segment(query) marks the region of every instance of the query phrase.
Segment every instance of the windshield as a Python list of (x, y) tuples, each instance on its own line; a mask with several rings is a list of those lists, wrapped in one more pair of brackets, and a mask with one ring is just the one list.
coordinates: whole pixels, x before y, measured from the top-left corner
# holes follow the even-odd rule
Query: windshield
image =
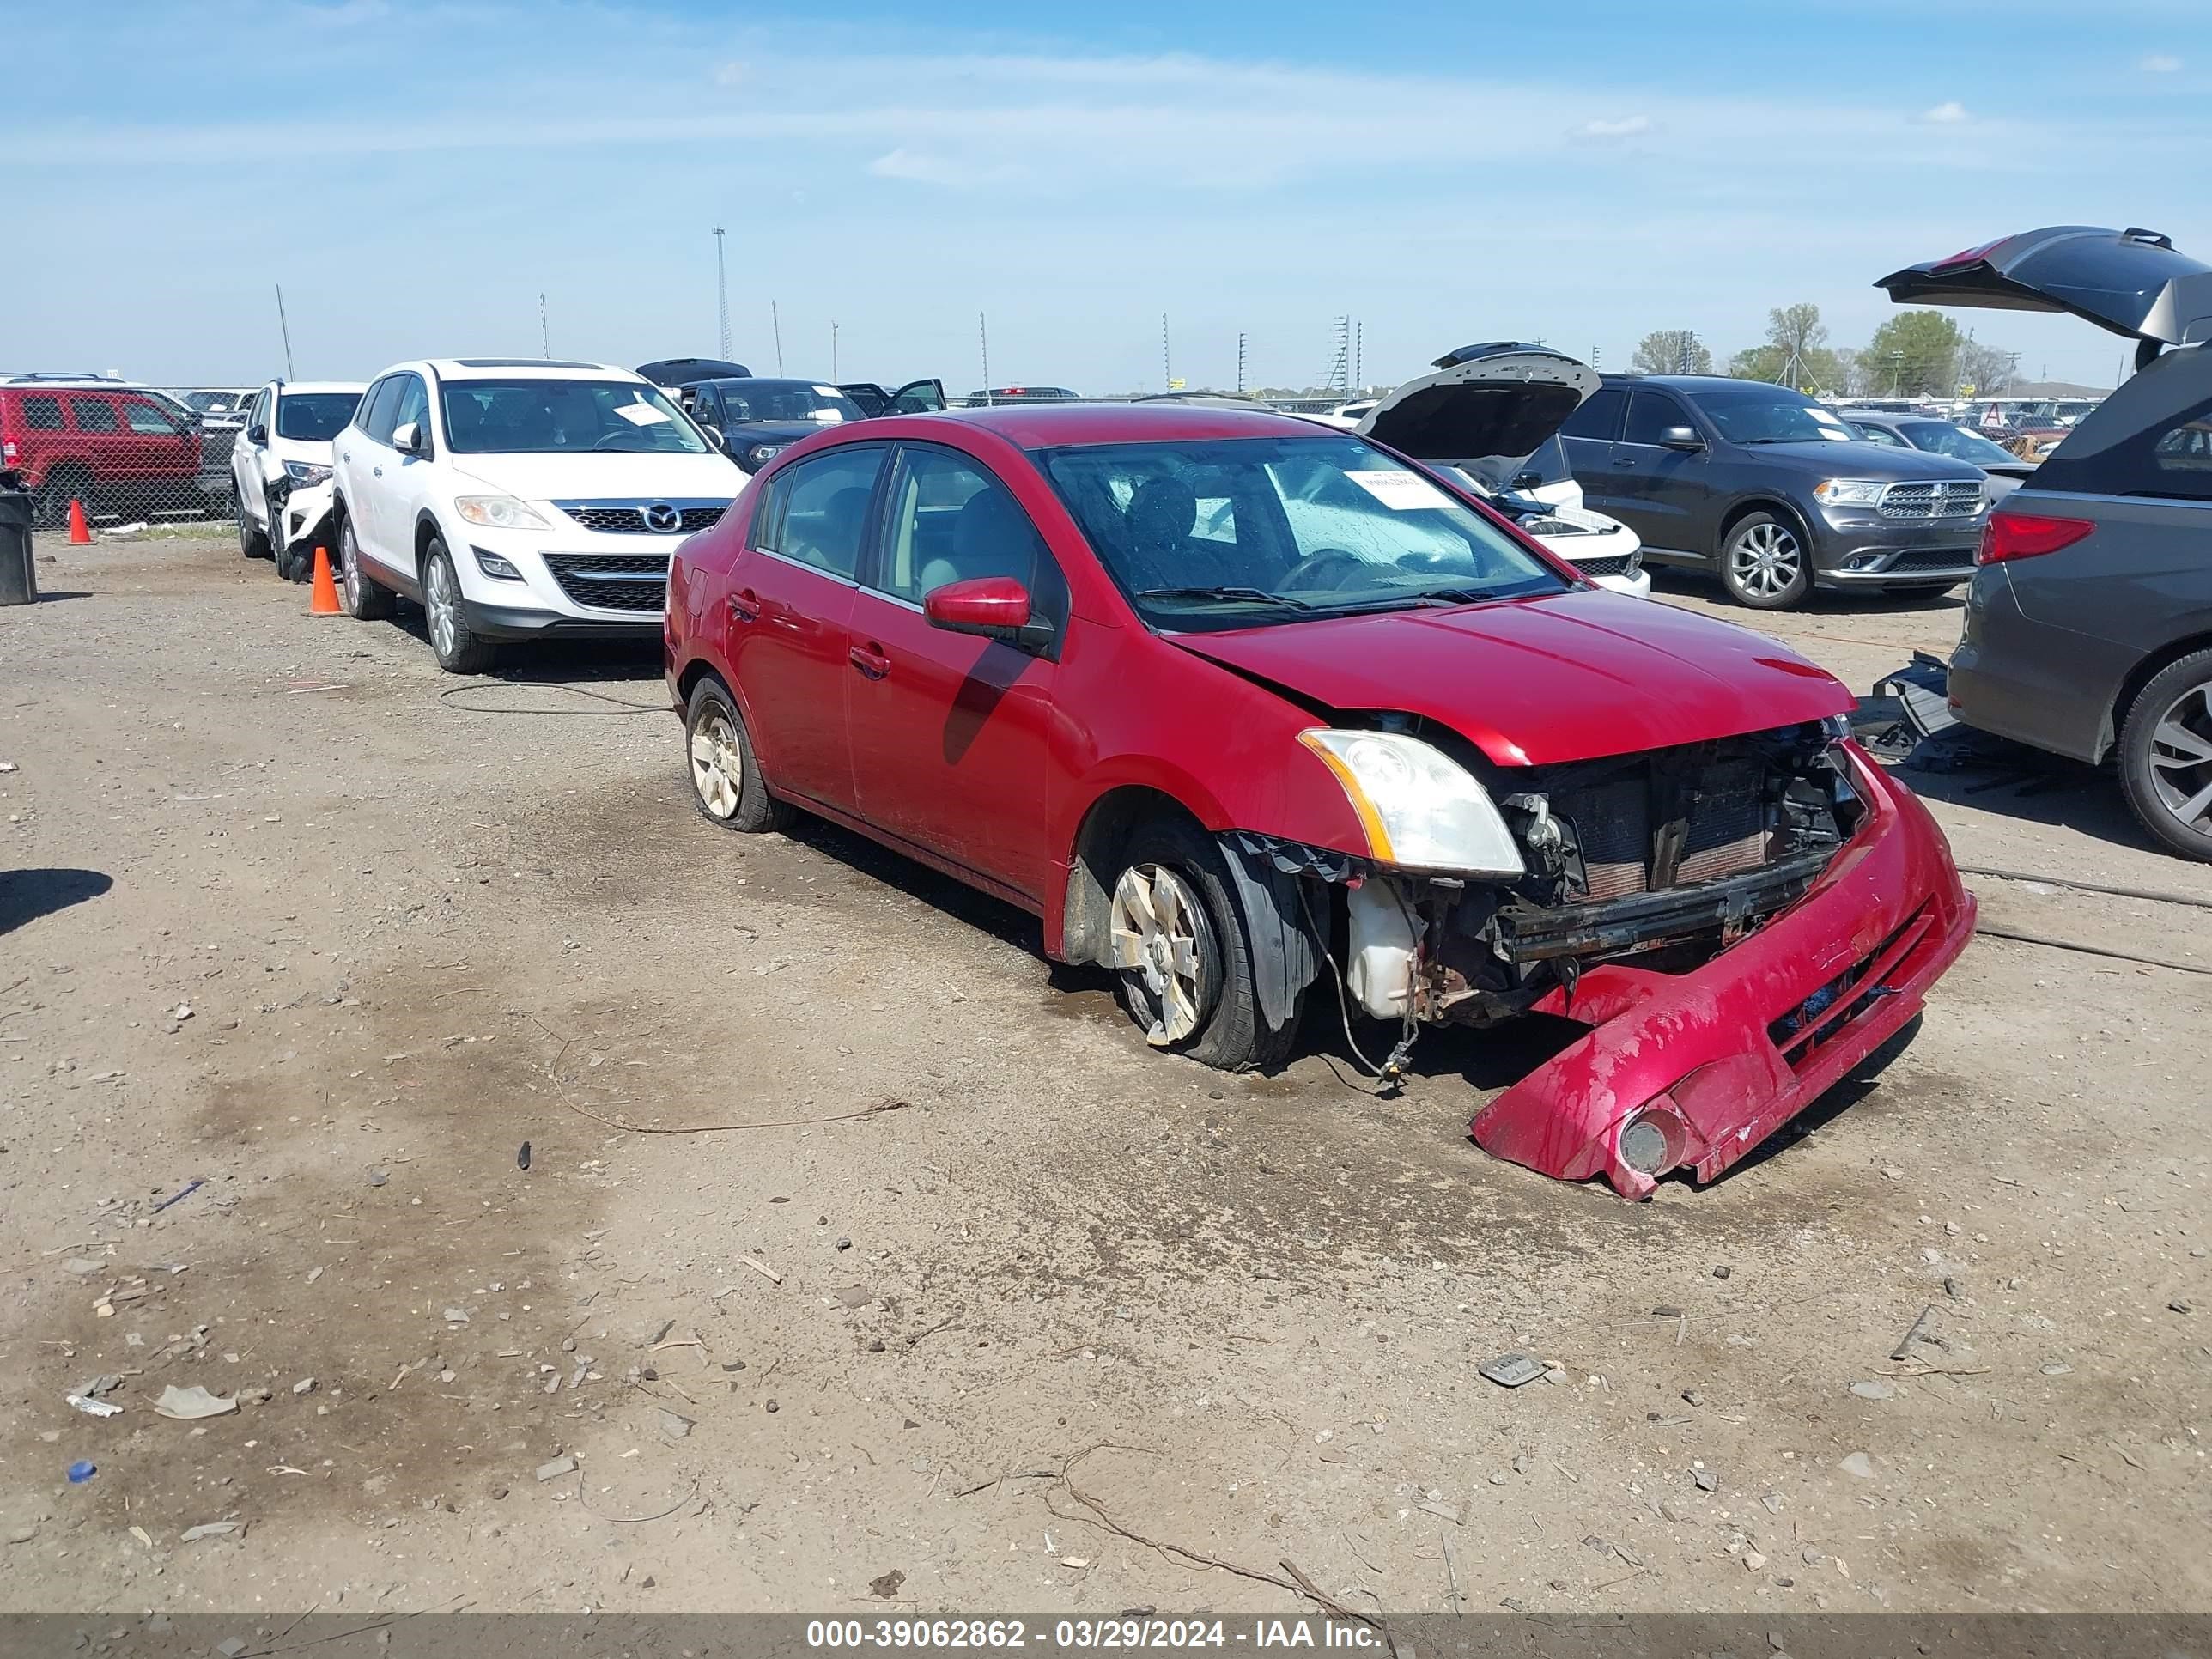
[(830, 425), (866, 418), (865, 410), (836, 388), (798, 380), (750, 379), (721, 382), (718, 388), (728, 421), (732, 424), (750, 422), (811, 422)]
[(1800, 394), (1782, 387), (1748, 383), (1717, 388), (1699, 387), (1692, 399), (1729, 440), (1746, 445), (1829, 440), (1850, 441), (1854, 434), (1839, 417)]
[(441, 393), (448, 445), (457, 453), (708, 453), (708, 444), (655, 387), (624, 381), (528, 379), (447, 381)]
[(231, 413), (243, 408), (253, 394), (216, 391), (198, 391), (184, 394), (183, 400), (188, 406), (202, 413)]
[(1250, 438), (1069, 447), (1039, 452), (1038, 459), (1104, 566), (1146, 621), (1169, 630), (1208, 630), (1296, 620), (1304, 616), (1478, 601), (1566, 591), (1571, 584), (1513, 537), (1423, 475), (1360, 439), (1344, 437)]
[(1899, 429), (1914, 447), (1981, 465), (2012, 464), (2017, 459), (1990, 440), (1947, 422), (1933, 421), (1900, 422)]
[(300, 393), (280, 396), (277, 406), (276, 435), (288, 440), (320, 442), (332, 441), (353, 417), (362, 394), (356, 392), (335, 393)]

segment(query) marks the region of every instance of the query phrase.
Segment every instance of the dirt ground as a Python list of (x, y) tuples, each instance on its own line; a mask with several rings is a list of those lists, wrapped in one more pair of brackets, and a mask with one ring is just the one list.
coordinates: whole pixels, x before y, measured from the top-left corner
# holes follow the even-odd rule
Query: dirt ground
[[(1298, 1597), (1197, 1558), (1281, 1577), (1285, 1561), (1353, 1609), (2195, 1610), (2212, 1603), (2205, 1454), (2212, 979), (1990, 937), (1977, 940), (1914, 1030), (1759, 1157), (1707, 1190), (1672, 1181), (1641, 1206), (1497, 1163), (1465, 1139), (1471, 1109), (1534, 1058), (1528, 1036), (1425, 1036), (1401, 1097), (1376, 1098), (1321, 1019), (1283, 1075), (1236, 1080), (1150, 1054), (1100, 978), (1048, 965), (1033, 921), (836, 831), (740, 839), (695, 815), (653, 652), (547, 651), (479, 683), (440, 675), (419, 627), (309, 619), (304, 597), (226, 541), (42, 546), (42, 605), (1, 612), (0, 1171), (6, 1206), (0, 1384), (0, 1609), (55, 1611), (1294, 1610)], [(1922, 780), (1963, 862), (2212, 897), (2212, 872), (2154, 853), (2096, 775), (2045, 767)], [(2212, 968), (2204, 911), (1974, 877), (1990, 924)], [(1948, 650), (1959, 604), (1832, 603), (1765, 624), (1864, 690), (1915, 646)], [(1551, 1378), (1508, 1392), (1475, 1368), (1512, 1348), (1558, 1364)], [(155, 1411), (167, 1385), (245, 1402), (200, 1421)], [(1729, 616), (1713, 590), (1662, 576), (1664, 600)], [(64, 1403), (100, 1377), (117, 1416)]]

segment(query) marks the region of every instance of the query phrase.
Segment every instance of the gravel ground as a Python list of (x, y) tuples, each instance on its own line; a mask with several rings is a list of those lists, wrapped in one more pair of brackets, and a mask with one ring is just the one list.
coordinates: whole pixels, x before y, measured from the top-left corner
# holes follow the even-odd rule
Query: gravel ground
[[(0, 1347), (0, 1605), (9, 1610), (137, 1611), (1293, 1609), (1283, 1562), (1353, 1609), (2183, 1610), (2208, 1605), (2205, 1055), (2212, 982), (2186, 972), (1984, 938), (1940, 987), (1921, 1025), (1727, 1180), (1632, 1206), (1491, 1160), (1464, 1138), (1470, 1109), (1540, 1055), (1527, 1034), (1425, 1036), (1402, 1096), (1370, 1095), (1322, 1021), (1281, 1076), (1236, 1080), (1150, 1054), (1098, 976), (1048, 965), (1033, 921), (837, 831), (744, 840), (694, 814), (653, 654), (549, 650), (481, 683), (440, 676), (418, 628), (308, 618), (303, 592), (216, 543), (43, 546), (41, 605), (0, 612), (6, 872), (0, 875), (0, 1170), (9, 1218)], [(2212, 897), (2212, 872), (2157, 854), (2093, 774), (2045, 768), (1925, 780), (1964, 862)], [(2203, 910), (1977, 877), (1990, 922), (2212, 968)], [(1839, 602), (1767, 624), (1863, 690), (1915, 646), (1948, 649), (1959, 614), (1949, 599), (1900, 609)], [(1510, 1348), (1555, 1363), (1548, 1380), (1507, 1392), (1474, 1367)], [(200, 1421), (156, 1410), (169, 1385), (239, 1402)], [(1725, 614), (1714, 591), (1667, 578), (1666, 601)], [(99, 1378), (113, 1417), (64, 1402)]]

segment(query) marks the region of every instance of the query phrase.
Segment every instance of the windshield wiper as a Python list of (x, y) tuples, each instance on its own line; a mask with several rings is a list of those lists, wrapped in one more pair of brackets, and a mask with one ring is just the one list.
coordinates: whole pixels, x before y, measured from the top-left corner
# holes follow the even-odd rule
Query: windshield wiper
[(1449, 606), (1482, 602), (1499, 597), (1495, 593), (1468, 588), (1443, 588), (1422, 590), (1324, 607), (1337, 614), (1353, 614), (1415, 606)]
[(1194, 586), (1162, 587), (1138, 590), (1135, 596), (1141, 599), (1213, 599), (1267, 604), (1307, 611), (1316, 608), (1307, 601), (1250, 586)]

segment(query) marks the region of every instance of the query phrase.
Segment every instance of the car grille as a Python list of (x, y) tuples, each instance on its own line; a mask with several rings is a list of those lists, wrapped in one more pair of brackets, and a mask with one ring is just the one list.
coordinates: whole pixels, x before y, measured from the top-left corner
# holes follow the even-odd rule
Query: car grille
[(665, 608), (669, 561), (665, 555), (548, 555), (544, 556), (546, 564), (566, 596), (578, 605), (613, 611), (658, 612)]
[(1883, 493), (1878, 512), (1885, 518), (1913, 520), (1963, 520), (1976, 516), (1982, 508), (1983, 486), (1979, 481), (1949, 481), (1933, 483), (1903, 483), (1891, 484)]
[[(1679, 847), (1669, 849), (1674, 861), (1673, 879), (1657, 885), (1686, 885), (1719, 879), (1763, 865), (1770, 842), (1764, 766), (1756, 759), (1730, 759), (1704, 767), (1681, 797), (1681, 838)], [(1659, 824), (1654, 823), (1651, 787), (1645, 778), (1632, 777), (1592, 787), (1559, 792), (1552, 798), (1553, 811), (1574, 823), (1583, 861), (1587, 899), (1594, 902), (1654, 890), (1654, 864), (1660, 856)]]
[(680, 525), (677, 529), (655, 532), (645, 523), (645, 509), (652, 504), (599, 501), (556, 502), (556, 506), (584, 527), (605, 533), (633, 533), (687, 534), (714, 527), (726, 509), (720, 506), (687, 506), (680, 508)]
[(1637, 566), (1637, 555), (1626, 555), (1572, 559), (1575, 568), (1585, 574), (1592, 576), (1631, 574)]
[(1936, 573), (1966, 574), (1971, 573), (1974, 562), (1974, 550), (1970, 548), (1960, 548), (1911, 550), (1900, 554), (1883, 574)]

